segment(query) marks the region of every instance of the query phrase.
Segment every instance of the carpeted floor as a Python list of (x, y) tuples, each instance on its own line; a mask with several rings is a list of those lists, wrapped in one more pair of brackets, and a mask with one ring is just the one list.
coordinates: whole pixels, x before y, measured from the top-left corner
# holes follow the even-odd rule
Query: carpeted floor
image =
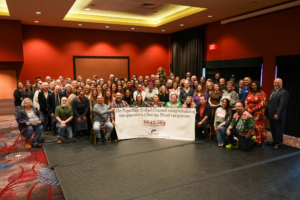
[(16, 128), (9, 128), (7, 129), (1, 129), (0, 134), (0, 199), (12, 199), (17, 200), (26, 199), (37, 200), (48, 199), (59, 200), (64, 199), (59, 182), (54, 171), (48, 167), (47, 159), (42, 148), (35, 148), (28, 150), (26, 150), (23, 143), (19, 138), (9, 153), (8, 150), (14, 142), (18, 135), (18, 132)]

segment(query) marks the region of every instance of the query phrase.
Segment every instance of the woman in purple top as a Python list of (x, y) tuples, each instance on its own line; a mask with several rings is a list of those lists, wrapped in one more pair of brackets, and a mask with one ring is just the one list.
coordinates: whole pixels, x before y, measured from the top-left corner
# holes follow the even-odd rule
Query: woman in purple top
[(203, 89), (200, 83), (197, 87), (196, 89), (195, 87), (195, 91), (193, 95), (193, 100), (197, 106), (198, 105), (200, 104), (200, 98), (201, 96), (205, 96), (207, 100), (208, 98), (208, 96)]

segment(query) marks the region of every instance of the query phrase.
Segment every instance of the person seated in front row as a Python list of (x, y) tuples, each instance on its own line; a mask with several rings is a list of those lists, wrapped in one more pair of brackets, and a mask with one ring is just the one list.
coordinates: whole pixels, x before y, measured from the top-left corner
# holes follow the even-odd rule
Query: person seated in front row
[[(109, 107), (110, 109), (117, 108), (128, 108), (129, 106), (127, 102), (123, 100), (122, 99), (122, 94), (118, 92), (119, 93), (116, 93), (115, 101), (112, 102)], [(111, 137), (112, 140), (117, 141), (118, 141), (117, 134), (116, 136), (116, 131), (113, 131)], [(114, 126), (115, 126), (115, 113), (113, 112), (111, 112), (111, 121)]]
[(143, 98), (141, 94), (137, 94), (136, 96), (136, 100), (133, 104), (132, 107), (138, 108), (139, 107), (144, 107), (148, 106), (144, 103)]
[(214, 118), (214, 126), (216, 133), (217, 131), (217, 136), (218, 146), (221, 147), (224, 145), (225, 141), (228, 141), (228, 139), (226, 135), (226, 131), (230, 123), (232, 118), (230, 102), (226, 97), (222, 102), (222, 107), (218, 107), (216, 110)]
[[(207, 103), (206, 98), (205, 96), (201, 96), (200, 99), (200, 104), (196, 106), (196, 123), (195, 128), (196, 134), (195, 132), (196, 137), (196, 141), (200, 140), (204, 140), (204, 139), (208, 140), (210, 139), (208, 130), (207, 125), (211, 125), (212, 123), (212, 118), (211, 113), (212, 115), (212, 110), (211, 106)], [(204, 135), (203, 133), (204, 131)], [(199, 127), (200, 126), (202, 127)]]
[[(33, 108), (33, 103), (31, 99), (27, 98), (26, 98), (22, 101), (21, 106), (21, 110), (18, 111), (16, 118), (19, 128), (19, 130), (25, 138), (25, 147), (26, 149), (30, 149), (31, 147), (38, 148), (42, 146), (39, 141), (42, 133), (43, 131), (43, 126), (42, 122), (44, 121), (43, 115), (37, 108)], [(32, 144), (30, 144), (30, 138), (32, 137), (33, 131), (34, 130), (35, 131), (35, 135), (33, 139)]]
[(113, 125), (110, 120), (111, 116), (111, 112), (115, 111), (114, 110), (114, 108), (112, 108), (109, 110), (107, 105), (105, 104), (104, 103), (103, 98), (102, 96), (98, 96), (97, 99), (97, 104), (94, 105), (93, 110), (94, 121), (93, 128), (95, 132), (96, 136), (99, 140), (98, 144), (99, 143), (102, 144), (101, 138), (100, 127), (102, 126), (106, 126), (107, 128), (104, 138), (104, 142), (108, 143), (109, 141), (110, 143), (109, 138), (113, 129)]
[(192, 97), (190, 96), (189, 95), (186, 99), (186, 100), (182, 106), (182, 108), (196, 108), (196, 106), (195, 102), (194, 102)]
[[(71, 122), (73, 118), (73, 110), (71, 106), (68, 106), (68, 101), (67, 97), (63, 97), (61, 100), (61, 105), (55, 108), (55, 114), (57, 122), (56, 126), (58, 130), (58, 142), (56, 143), (61, 144), (62, 142), (62, 138), (64, 137), (68, 139), (71, 139), (73, 136), (72, 127)], [(67, 134), (64, 133), (67, 132)]]
[(153, 97), (153, 101), (148, 104), (147, 107), (156, 107), (154, 108), (159, 107), (164, 107), (165, 106), (165, 102), (163, 102), (159, 101), (159, 95), (157, 94), (156, 93)]
[[(237, 102), (239, 103), (236, 103), (236, 109), (237, 113), (234, 114), (230, 125), (228, 128), (226, 133), (230, 144), (225, 147), (228, 148), (236, 148), (240, 147), (241, 149), (246, 151), (251, 149), (254, 144), (254, 142), (256, 139), (255, 135), (253, 137), (254, 131), (253, 132), (254, 126), (254, 122), (252, 117), (250, 113), (249, 112), (244, 110), (244, 106), (241, 102)], [(236, 136), (237, 140), (234, 138)]]
[(167, 108), (181, 108), (181, 106), (182, 106), (180, 101), (177, 101), (177, 97), (178, 98), (176, 94), (172, 94), (171, 97), (171, 101), (167, 102), (165, 106)]

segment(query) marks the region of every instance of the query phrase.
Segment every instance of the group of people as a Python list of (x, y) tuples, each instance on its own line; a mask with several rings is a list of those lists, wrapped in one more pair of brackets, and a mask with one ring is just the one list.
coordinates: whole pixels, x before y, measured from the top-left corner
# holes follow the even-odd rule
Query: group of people
[[(196, 140), (209, 138), (208, 127), (213, 127), (217, 135), (218, 146), (226, 146), (226, 148), (235, 148), (239, 147), (245, 150), (249, 150), (255, 144), (259, 146), (264, 142), (270, 145), (272, 149), (280, 149), (283, 138), (282, 133), (283, 121), (288, 100), (288, 93), (282, 86), (282, 80), (278, 78), (274, 82), (274, 88), (267, 103), (267, 98), (258, 81), (252, 81), (251, 76), (237, 81), (233, 74), (227, 82), (217, 73), (214, 79), (198, 78), (187, 71), (186, 78), (182, 79), (178, 76), (171, 74), (167, 77), (152, 74), (144, 77), (133, 74), (130, 80), (126, 78), (116, 78), (113, 74), (109, 75), (109, 80), (105, 82), (103, 78), (98, 79), (97, 75), (83, 82), (81, 75), (74, 80), (60, 76), (55, 80), (47, 76), (44, 83), (38, 75), (33, 85), (29, 80), (25, 82), (25, 87), (20, 81), (14, 93), (15, 103), (15, 114), (20, 130), (24, 136), (26, 148), (41, 147), (40, 138), (43, 131), (46, 135), (51, 128), (58, 139), (57, 143), (61, 144), (64, 138), (71, 138), (76, 135), (79, 140), (93, 129), (98, 139), (98, 143), (110, 142), (109, 137), (116, 142), (118, 138), (114, 128), (115, 124), (114, 108), (131, 107), (155, 107), (178, 108), (191, 108), (196, 110), (195, 136)], [(267, 142), (265, 125), (266, 115), (269, 119), (273, 138), (273, 142)], [(108, 127), (103, 138), (101, 135), (100, 128), (102, 126)], [(35, 133), (32, 143), (30, 141), (34, 129)]]

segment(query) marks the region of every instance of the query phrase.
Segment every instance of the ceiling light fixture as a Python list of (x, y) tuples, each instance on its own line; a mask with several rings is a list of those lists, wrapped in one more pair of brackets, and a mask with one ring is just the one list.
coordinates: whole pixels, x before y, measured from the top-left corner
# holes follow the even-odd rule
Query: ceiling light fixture
[(36, 14), (41, 14), (41, 12), (36, 12)]
[(106, 26), (106, 28), (109, 28), (109, 26)]
[(131, 28), (133, 30), (136, 28)]
[(78, 24), (78, 26), (82, 26), (82, 24)]
[(209, 18), (213, 16), (211, 15), (208, 16)]
[(162, 32), (165, 32), (165, 30), (162, 30)]
[(184, 24), (180, 24), (180, 26), (184, 26)]
[(85, 8), (85, 10), (91, 10), (91, 8)]
[(39, 23), (39, 21), (34, 21), (35, 23)]

